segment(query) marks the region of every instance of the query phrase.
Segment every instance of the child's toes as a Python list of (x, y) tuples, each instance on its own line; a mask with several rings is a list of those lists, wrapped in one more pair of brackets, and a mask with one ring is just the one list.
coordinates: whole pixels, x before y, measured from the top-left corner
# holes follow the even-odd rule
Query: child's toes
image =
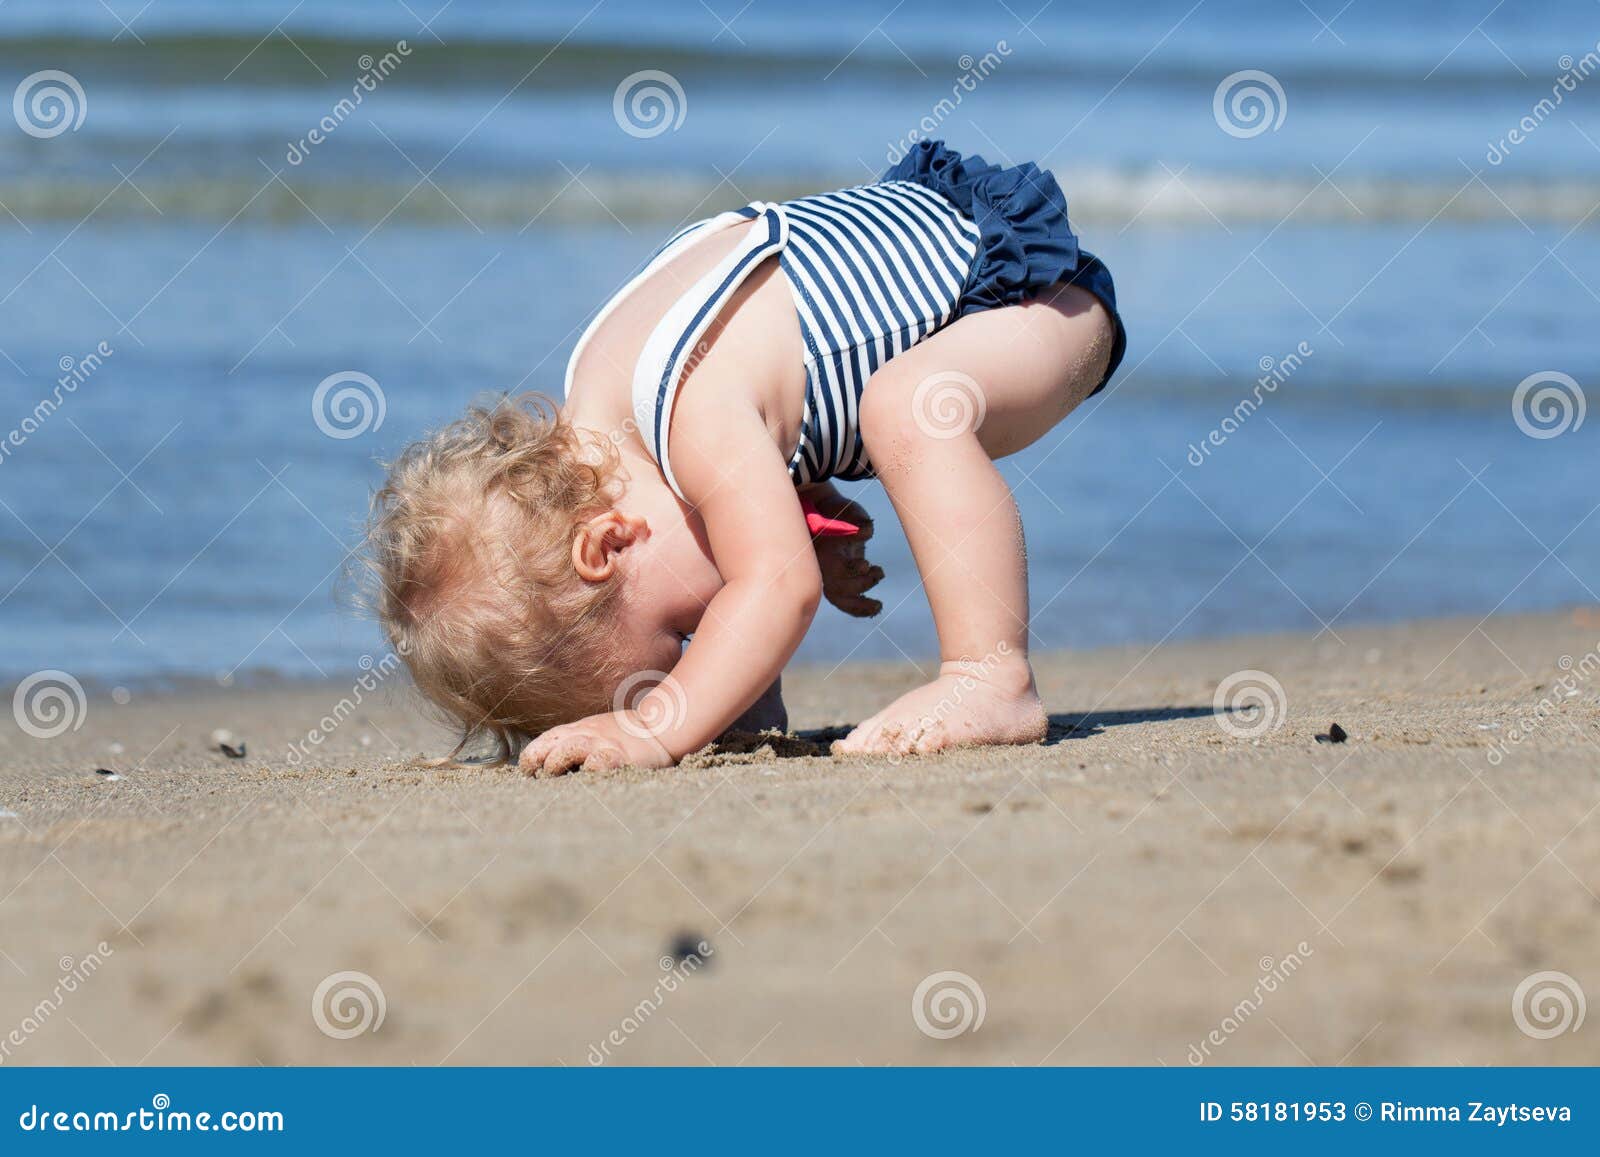
[(898, 757), (915, 754), (915, 731), (899, 723), (892, 722), (881, 728), (872, 750), (879, 753)]
[(870, 741), (878, 729), (874, 719), (869, 719), (856, 727), (844, 738), (834, 741), (830, 746), (830, 752), (835, 755), (863, 754), (871, 750)]
[(933, 754), (949, 746), (948, 736), (943, 727), (937, 723), (929, 722), (918, 726), (909, 740), (910, 753), (920, 755)]

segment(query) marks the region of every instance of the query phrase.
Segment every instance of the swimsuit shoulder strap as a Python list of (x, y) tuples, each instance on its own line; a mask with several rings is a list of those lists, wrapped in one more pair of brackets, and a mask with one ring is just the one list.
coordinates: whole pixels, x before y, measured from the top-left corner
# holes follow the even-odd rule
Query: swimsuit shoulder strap
[(756, 222), (745, 239), (704, 275), (669, 308), (645, 342), (635, 369), (632, 388), (633, 415), (644, 443), (674, 492), (685, 498), (671, 467), (669, 441), (672, 407), (684, 375), (704, 333), (745, 279), (769, 256), (782, 250), (788, 239), (788, 223), (779, 205), (757, 202), (733, 215), (736, 220)]
[(698, 240), (719, 230), (748, 219), (744, 214), (734, 211), (698, 221), (682, 229), (657, 250), (643, 267), (618, 289), (588, 323), (568, 359), (563, 388), (563, 397), (569, 396), (580, 358), (595, 333), (616, 308), (653, 274)]

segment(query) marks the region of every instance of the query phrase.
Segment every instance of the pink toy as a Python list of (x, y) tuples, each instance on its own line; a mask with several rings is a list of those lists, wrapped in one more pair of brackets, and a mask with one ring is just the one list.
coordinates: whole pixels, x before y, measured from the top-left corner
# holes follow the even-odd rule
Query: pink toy
[(824, 516), (806, 494), (800, 493), (799, 498), (809, 532), (816, 537), (837, 537), (852, 536), (859, 533), (859, 527), (849, 522)]

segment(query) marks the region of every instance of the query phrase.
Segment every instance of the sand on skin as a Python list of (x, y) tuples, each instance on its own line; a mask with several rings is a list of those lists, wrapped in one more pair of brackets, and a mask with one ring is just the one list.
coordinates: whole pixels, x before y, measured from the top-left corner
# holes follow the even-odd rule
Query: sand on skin
[[(684, 769), (534, 781), (504, 770), (419, 770), (410, 758), (444, 751), (446, 740), (399, 687), (369, 698), (297, 767), (285, 755), (349, 688), (234, 689), (91, 704), (81, 729), (45, 742), (7, 728), (1, 746), (0, 893), (0, 1035), (32, 1022), (2, 1063), (591, 1063), (1076, 1063), (1188, 1064), (1212, 1031), (1210, 1063), (1596, 1063), (1600, 1037), (1588, 1030), (1537, 1040), (1516, 1027), (1511, 994), (1530, 973), (1560, 969), (1600, 996), (1600, 686), (1550, 698), (1563, 654), (1578, 662), (1600, 643), (1600, 613), (1578, 612), (1339, 631), (1339, 638), (1265, 637), (1044, 657), (1038, 667), (1055, 723), (1045, 746), (964, 752), (901, 763), (816, 757), (806, 742), (695, 759)], [(848, 724), (918, 678), (908, 665), (789, 675), (790, 714), (802, 729)], [(1255, 742), (1227, 735), (1212, 713), (1218, 681), (1247, 667), (1272, 672), (1288, 694), (1287, 722)], [(382, 986), (387, 1012), (380, 1030), (339, 1041), (318, 1030), (310, 1006), (318, 982), (343, 969), (366, 972)], [(940, 1040), (918, 1030), (911, 995), (927, 975), (965, 972), (984, 992), (982, 1028)], [(709, 966), (663, 993), (661, 957), (684, 935), (710, 942)], [(67, 956), (79, 961), (103, 940), (111, 950), (98, 972), (39, 1020)], [(1496, 765), (1490, 750), (1543, 700), (1554, 705)], [(224, 759), (209, 737), (221, 726), (248, 740), (246, 760)], [(1293, 953), (1297, 970), (1258, 1000), (1258, 979)], [(1351, 733), (1343, 746), (1314, 741), (1336, 719)]]

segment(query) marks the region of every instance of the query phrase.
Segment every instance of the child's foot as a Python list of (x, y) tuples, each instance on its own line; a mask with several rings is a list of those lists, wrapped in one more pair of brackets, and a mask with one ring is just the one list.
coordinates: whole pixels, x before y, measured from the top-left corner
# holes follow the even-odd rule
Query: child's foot
[(1009, 678), (1002, 675), (964, 671), (961, 664), (946, 663), (937, 679), (904, 695), (832, 745), (833, 754), (927, 754), (945, 749), (995, 744), (1016, 745), (1038, 742), (1045, 737), (1048, 725), (1046, 712), (1026, 668)]

